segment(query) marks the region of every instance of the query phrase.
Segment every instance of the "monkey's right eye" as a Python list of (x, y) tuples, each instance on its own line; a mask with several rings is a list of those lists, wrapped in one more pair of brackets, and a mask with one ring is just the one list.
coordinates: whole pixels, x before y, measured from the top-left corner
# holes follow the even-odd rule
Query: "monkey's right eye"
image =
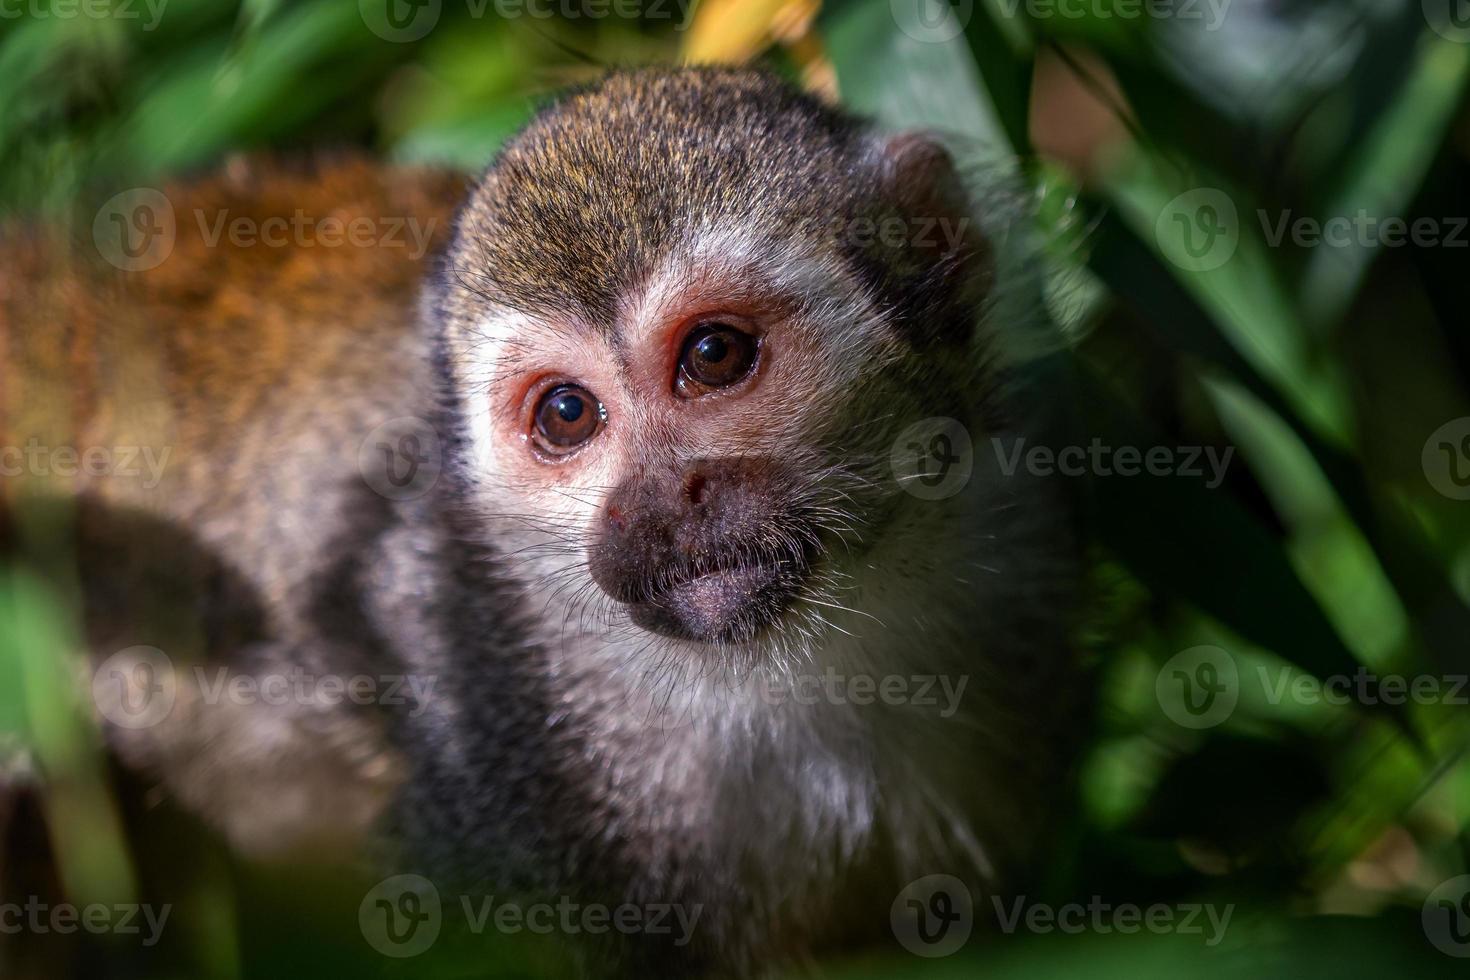
[(569, 453), (596, 434), (606, 417), (603, 407), (589, 391), (577, 385), (563, 384), (551, 388), (540, 397), (535, 409), (533, 419), (533, 437), (540, 448), (549, 453), (559, 455)]

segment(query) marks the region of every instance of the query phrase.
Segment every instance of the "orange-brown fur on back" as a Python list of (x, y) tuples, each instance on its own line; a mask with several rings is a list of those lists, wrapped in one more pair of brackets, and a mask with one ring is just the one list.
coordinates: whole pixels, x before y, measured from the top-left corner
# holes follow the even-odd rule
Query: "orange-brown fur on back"
[[(0, 508), (18, 549), (60, 585), (71, 579), (166, 582), (172, 599), (128, 592), (90, 613), (87, 629), (98, 658), (141, 643), (163, 649), (187, 682), (186, 665), (232, 659), (231, 670), (283, 668), (314, 656), (306, 588), (334, 561), (333, 542), (352, 535), (374, 502), (358, 471), (358, 448), (376, 425), (395, 417), (425, 413), (426, 368), (415, 347), (416, 299), (425, 259), (404, 228), (413, 227), (435, 246), (446, 235), (464, 182), (458, 175), (339, 158), (292, 165), (240, 159), (200, 181), (164, 185), (177, 233), (167, 259), (147, 271), (122, 271), (106, 262), (85, 221), (76, 235), (52, 226), (11, 225), (0, 239), (0, 442), (8, 452)], [(308, 706), (206, 705), (186, 682), (168, 718), (148, 728), (111, 733), (124, 758), (165, 778), (168, 789), (215, 817), (237, 844), (268, 853), (364, 828), (375, 816), (396, 767), (365, 717)], [(203, 624), (196, 583), (213, 574), (227, 580), (257, 626)], [(326, 220), (368, 219), (385, 233), (366, 246), (332, 238)], [(307, 232), (263, 241), (258, 230), (301, 215)], [(252, 665), (242, 664), (221, 646), (250, 646)], [(106, 451), (109, 466), (82, 466), (87, 451)]]
[[(999, 369), (1006, 332), (1042, 316), (1014, 254), (1027, 248), (1004, 210), (982, 215), (945, 150), (930, 134), (890, 134), (756, 71), (654, 68), (619, 72), (544, 109), (471, 190), (420, 304), (414, 297), (424, 264), (405, 248), (211, 246), (218, 219), (401, 217), (444, 232), (461, 186), (456, 178), (339, 162), (301, 173), (239, 164), (205, 183), (165, 188), (179, 239), (156, 270), (120, 274), (83, 248), (12, 234), (13, 266), (0, 294), (5, 368), (1, 445), (146, 446), (168, 457), (156, 481), (28, 474), (4, 495), (34, 529), (41, 497), (79, 502), (73, 539), (94, 656), (141, 644), (244, 674), (396, 670), (438, 682), (420, 711), (350, 710), (318, 703), (206, 704), (185, 684), (165, 722), (110, 731), (122, 757), (222, 824), (236, 845), (263, 853), (324, 838), (350, 843), (398, 787), (392, 827), (412, 869), (464, 894), (681, 909), (699, 918), (697, 932), (582, 937), (599, 975), (756, 975), (829, 944), (882, 941), (904, 883), (941, 870), (989, 890), (1022, 874), (1039, 851), (1069, 749), (1070, 684), (1071, 539), (1057, 494), (977, 449), (945, 494), (918, 493), (907, 464), (933, 421), (975, 443), (1026, 430)], [(382, 422), (420, 417), (445, 447), (434, 493), (406, 501), (371, 485), (362, 451)], [(686, 397), (687, 356), (696, 332), (716, 327), (759, 348), (738, 379)], [(543, 452), (548, 397), (580, 390), (598, 423), (569, 453)], [(856, 683), (949, 684), (946, 710), (916, 694), (876, 703), (806, 686), (839, 675)], [(180, 610), (208, 610), (191, 633)], [(862, 230), (897, 223), (897, 239)]]

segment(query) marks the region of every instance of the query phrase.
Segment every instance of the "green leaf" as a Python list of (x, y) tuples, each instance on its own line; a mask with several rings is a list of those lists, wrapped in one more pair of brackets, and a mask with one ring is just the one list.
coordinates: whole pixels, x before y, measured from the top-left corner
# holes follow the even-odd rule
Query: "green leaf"
[(1370, 545), (1439, 668), (1460, 673), (1470, 669), (1470, 653), (1462, 639), (1470, 634), (1470, 615), (1435, 556), (1413, 528), (1392, 512), (1381, 514), (1361, 467), (1351, 456), (1319, 435), (1217, 329), (1211, 317), (1127, 226), (1111, 213), (1100, 220), (1089, 264), (1107, 285), (1140, 313), (1165, 349), (1193, 355), (1219, 368), (1283, 420), (1311, 454)]
[[(928, 31), (916, 23), (909, 23), (909, 33), (895, 28), (900, 3), (847, 3), (825, 12), (819, 24), (836, 70), (844, 102), (892, 128), (929, 128), (978, 142), (1000, 153), (1015, 150), (993, 102), (988, 96), (958, 20), (945, 21)], [(1008, 104), (1007, 111), (1014, 114), (1014, 105)]]

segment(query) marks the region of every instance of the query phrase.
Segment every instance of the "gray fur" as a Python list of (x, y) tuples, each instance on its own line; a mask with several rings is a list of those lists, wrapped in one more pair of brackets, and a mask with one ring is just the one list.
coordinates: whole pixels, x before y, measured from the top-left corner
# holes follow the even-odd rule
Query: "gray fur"
[[(438, 531), (464, 551), (445, 568), (407, 568), (410, 577), (454, 577), (466, 592), (440, 594), (455, 607), (428, 642), (399, 643), (454, 694), (404, 737), (411, 770), (401, 821), (430, 867), (465, 886), (607, 902), (676, 902), (705, 908), (694, 942), (679, 949), (645, 936), (598, 953), (597, 968), (747, 975), (837, 941), (883, 939), (890, 902), (909, 879), (940, 871), (991, 887), (1025, 868), (1066, 764), (1066, 737), (1045, 731), (1046, 719), (1073, 711), (1067, 611), (1072, 575), (1059, 501), (1021, 476), (1002, 478), (984, 445), (1006, 429), (1004, 382), (992, 369), (996, 331), (973, 328), (995, 293), (983, 241), (956, 252), (893, 254), (808, 232), (872, 215), (966, 214), (945, 157), (922, 140), (899, 143), (756, 72), (623, 72), (550, 108), (507, 148), (465, 207), (429, 311), (447, 391), (442, 423), (456, 449)], [(531, 341), (493, 337), (481, 326), (516, 310), (544, 323), (561, 315), (623, 353), (629, 293), (692, 280), (679, 262), (713, 242), (715, 274), (754, 292), (782, 279), (823, 283), (788, 314), (831, 343), (806, 366), (814, 398), (809, 419), (725, 448), (731, 460), (779, 459), (783, 492), (815, 513), (822, 571), (775, 629), (750, 642), (697, 644), (643, 631), (589, 580), (590, 531), (505, 510), (524, 488), (476, 450), (476, 419), (502, 370)], [(830, 666), (852, 674), (965, 676), (972, 683), (961, 711), (946, 719), (907, 705), (768, 704), (750, 695), (753, 684), (783, 691)], [(958, 415), (974, 437), (976, 471), (965, 491), (946, 501), (922, 501), (899, 492), (888, 451), (907, 423), (934, 415)], [(700, 450), (641, 448), (637, 467), (694, 466)], [(592, 513), (618, 497), (609, 487), (586, 487)]]

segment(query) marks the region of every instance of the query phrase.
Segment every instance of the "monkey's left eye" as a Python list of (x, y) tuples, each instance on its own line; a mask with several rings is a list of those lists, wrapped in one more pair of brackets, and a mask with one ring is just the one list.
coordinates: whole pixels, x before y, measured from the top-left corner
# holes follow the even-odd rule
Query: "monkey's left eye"
[(728, 386), (746, 378), (754, 367), (759, 349), (757, 338), (725, 323), (706, 323), (695, 328), (684, 342), (675, 383), (676, 390), (681, 396), (694, 397), (708, 389)]
[(541, 396), (535, 408), (533, 419), (533, 437), (539, 447), (551, 454), (562, 455), (570, 452), (589, 439), (599, 430), (604, 416), (602, 406), (590, 392), (578, 385), (562, 384), (550, 389)]

